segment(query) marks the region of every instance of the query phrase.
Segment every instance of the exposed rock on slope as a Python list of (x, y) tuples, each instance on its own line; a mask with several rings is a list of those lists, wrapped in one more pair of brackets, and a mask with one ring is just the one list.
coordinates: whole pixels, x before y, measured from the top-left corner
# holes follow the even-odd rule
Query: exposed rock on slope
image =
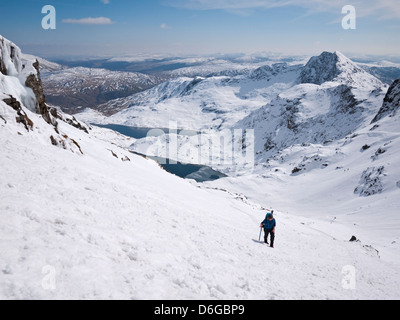
[[(59, 130), (59, 124), (57, 120), (63, 121), (88, 133), (87, 128), (78, 122), (75, 118), (71, 118), (60, 113), (55, 109), (48, 106), (44, 95), (42, 82), (39, 70), (39, 64), (38, 60), (32, 61), (23, 60), (20, 49), (13, 43), (6, 39), (0, 36), (0, 112), (1, 119), (5, 120), (3, 124), (11, 127), (13, 122), (19, 125), (21, 123), (28, 132), (38, 130), (49, 137), (48, 142), (54, 145), (61, 146), (65, 149), (76, 150), (77, 143)], [(47, 123), (44, 126), (40, 124), (43, 120)]]
[(0, 36), (0, 68), (1, 74), (0, 91), (3, 93), (8, 94), (13, 98), (19, 100), (30, 110), (43, 116), (44, 119), (47, 123), (55, 125), (49, 112), (49, 107), (47, 106), (39, 70), (39, 64), (38, 60), (27, 62), (23, 64), (21, 51), (15, 44)]
[(376, 116), (373, 120), (372, 123), (374, 123), (380, 120), (385, 117), (395, 115), (398, 110), (400, 107), (400, 79), (398, 79), (392, 84), (387, 93), (384, 99), (383, 105)]
[(355, 189), (354, 193), (364, 197), (366, 197), (381, 193), (383, 192), (382, 176), (385, 168), (382, 166), (378, 168), (373, 167), (368, 169), (364, 171), (361, 177), (359, 186)]

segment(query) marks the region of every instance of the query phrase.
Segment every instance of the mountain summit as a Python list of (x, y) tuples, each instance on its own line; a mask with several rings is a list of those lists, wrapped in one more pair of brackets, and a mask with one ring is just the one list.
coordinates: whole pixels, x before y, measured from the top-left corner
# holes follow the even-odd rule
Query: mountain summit
[(345, 57), (343, 55), (337, 52), (333, 53), (323, 52), (320, 56), (312, 57), (301, 72), (300, 79), (301, 83), (310, 83), (320, 85), (325, 82), (334, 80), (342, 71), (339, 66), (339, 61), (346, 61), (341, 57)]
[(299, 79), (300, 83), (304, 84), (308, 83), (312, 84), (321, 85), (327, 82), (335, 81), (355, 87), (376, 86), (382, 86), (381, 82), (370, 74), (358, 66), (351, 60), (341, 53), (337, 51), (335, 52), (324, 52), (320, 55), (311, 58), (302, 71)]

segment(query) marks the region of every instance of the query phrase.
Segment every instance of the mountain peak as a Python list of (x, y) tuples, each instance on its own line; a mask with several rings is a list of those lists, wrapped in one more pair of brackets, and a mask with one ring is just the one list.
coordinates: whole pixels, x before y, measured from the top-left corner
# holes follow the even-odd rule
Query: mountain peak
[(334, 80), (343, 71), (341, 66), (351, 61), (342, 54), (337, 51), (333, 53), (329, 52), (324, 52), (320, 55), (311, 58), (304, 68), (300, 76), (301, 83), (310, 83), (320, 85), (326, 82)]
[(306, 65), (301, 73), (300, 78), (300, 83), (310, 83), (320, 85), (326, 82), (337, 80), (342, 83), (351, 84), (357, 80), (353, 79), (355, 74), (366, 74), (366, 72), (359, 67), (352, 61), (340, 52), (339, 51), (331, 52), (325, 52), (318, 56), (312, 57)]

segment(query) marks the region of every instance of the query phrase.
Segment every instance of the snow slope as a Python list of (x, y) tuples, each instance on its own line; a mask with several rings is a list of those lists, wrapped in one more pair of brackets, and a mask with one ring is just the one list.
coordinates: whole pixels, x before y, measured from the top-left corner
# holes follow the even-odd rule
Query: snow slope
[[(16, 110), (4, 102), (7, 92), (1, 91), (0, 108), (0, 166), (5, 169), (0, 176), (0, 298), (5, 299), (383, 299), (398, 298), (399, 272), (397, 256), (386, 255), (379, 257), (378, 252), (367, 243), (348, 242), (353, 230), (348, 226), (296, 215), (277, 209), (276, 216), (278, 222), (276, 250), (258, 243), (258, 226), (266, 214), (259, 202), (250, 200), (244, 195), (180, 179), (164, 171), (154, 162), (131, 154), (126, 148), (133, 140), (103, 129), (93, 128), (85, 132), (74, 119), (57, 113), (58, 125), (44, 121), (43, 117), (29, 110), (16, 94), (21, 109), (31, 121), (29, 128), (16, 121)], [(355, 269), (355, 287), (349, 287), (349, 270)], [(2, 54), (6, 65), (20, 62)], [(286, 200), (282, 196), (262, 202)], [(3, 82), (9, 84), (10, 78), (2, 77)]]
[[(14, 122), (13, 113), (1, 102), (0, 112), (8, 123), (0, 124), (0, 141), (3, 151), (0, 156), (1, 168), (8, 168), (1, 174), (0, 183), (1, 193), (0, 210), (1, 220), (0, 297), (4, 299), (261, 299), (377, 299), (398, 298), (399, 267), (390, 259), (380, 259), (374, 250), (359, 243), (348, 243), (352, 231), (341, 226), (333, 235), (324, 233), (330, 226), (324, 221), (296, 217), (277, 210), (278, 228), (276, 249), (271, 249), (258, 243), (258, 226), (265, 213), (258, 204), (248, 201), (245, 197), (220, 190), (208, 190), (164, 172), (154, 162), (132, 155), (127, 151), (102, 140), (108, 140), (111, 133), (100, 129), (88, 134), (60, 122), (60, 130), (78, 142), (83, 154), (52, 146), (45, 137), (47, 125), (34, 114), (29, 114), (35, 123), (34, 131), (28, 132)], [(357, 290), (347, 290), (342, 287), (343, 269), (350, 265), (357, 269)], [(128, 156), (131, 161), (120, 161)]]

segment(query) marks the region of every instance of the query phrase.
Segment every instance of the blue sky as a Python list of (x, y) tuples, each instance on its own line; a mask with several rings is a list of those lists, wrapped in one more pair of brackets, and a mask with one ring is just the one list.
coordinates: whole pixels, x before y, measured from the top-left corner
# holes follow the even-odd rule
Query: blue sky
[[(175, 54), (252, 53), (262, 51), (279, 52), (289, 54), (318, 54), (325, 50), (332, 51), (337, 50), (351, 54), (400, 55), (400, 11), (397, 0), (288, 0), (284, 1), (270, 0), (72, 0), (45, 1), (38, 0), (0, 0), (0, 34), (16, 43), (26, 52), (47, 57), (125, 55), (141, 53), (148, 54)], [(341, 21), (344, 16), (341, 11), (344, 4), (353, 4), (357, 11), (357, 30), (343, 30)], [(57, 30), (44, 30), (41, 26), (42, 19), (45, 15), (41, 13), (43, 5), (53, 5), (56, 9)]]

